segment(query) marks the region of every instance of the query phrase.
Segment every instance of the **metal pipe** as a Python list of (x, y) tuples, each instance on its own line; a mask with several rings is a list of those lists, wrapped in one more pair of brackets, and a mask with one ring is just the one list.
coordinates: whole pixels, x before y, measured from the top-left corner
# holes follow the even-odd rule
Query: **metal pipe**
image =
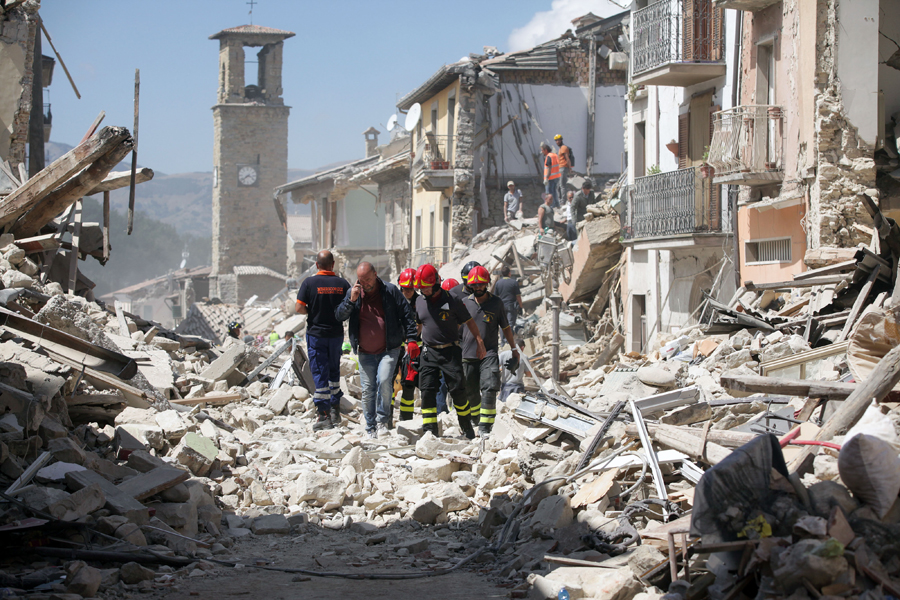
[(552, 360), (552, 377), (555, 382), (559, 382), (559, 353), (560, 347), (559, 324), (561, 302), (562, 298), (558, 291), (554, 289), (553, 293), (550, 297), (551, 302), (552, 320), (552, 334), (551, 338)]

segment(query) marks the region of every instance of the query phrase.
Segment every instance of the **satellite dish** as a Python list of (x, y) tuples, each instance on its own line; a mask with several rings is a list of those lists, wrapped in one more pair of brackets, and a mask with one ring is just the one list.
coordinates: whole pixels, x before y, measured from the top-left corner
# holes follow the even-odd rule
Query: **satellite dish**
[(184, 269), (186, 265), (187, 260), (189, 257), (189, 252), (185, 250), (182, 254), (182, 261), (181, 261), (179, 269)]
[(386, 128), (388, 132), (392, 131), (397, 127), (398, 123), (398, 118), (396, 114), (394, 114), (388, 119), (387, 123)]
[(404, 127), (407, 131), (411, 131), (418, 123), (421, 116), (421, 105), (418, 103), (414, 103), (410, 108), (406, 116)]

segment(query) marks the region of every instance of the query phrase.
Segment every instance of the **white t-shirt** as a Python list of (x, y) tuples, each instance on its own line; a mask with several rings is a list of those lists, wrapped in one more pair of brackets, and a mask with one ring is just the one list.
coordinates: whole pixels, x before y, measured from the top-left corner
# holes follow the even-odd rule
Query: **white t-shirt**
[(573, 214), (571, 202), (567, 202), (565, 206), (565, 213), (566, 221), (569, 222), (573, 221)]
[(513, 192), (507, 192), (504, 197), (504, 200), (506, 204), (506, 211), (513, 213), (519, 211), (520, 201), (522, 194), (520, 190), (517, 189)]

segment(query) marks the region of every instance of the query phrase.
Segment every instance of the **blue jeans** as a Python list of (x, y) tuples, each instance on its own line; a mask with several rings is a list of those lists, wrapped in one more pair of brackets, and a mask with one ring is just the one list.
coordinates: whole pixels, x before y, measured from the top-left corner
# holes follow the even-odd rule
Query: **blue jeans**
[(561, 179), (558, 178), (554, 179), (550, 179), (545, 186), (545, 193), (552, 195), (553, 198), (552, 205), (553, 208), (560, 208), (558, 185), (560, 180)]
[(367, 431), (372, 431), (376, 430), (376, 423), (388, 425), (391, 421), (392, 411), (391, 404), (394, 374), (400, 355), (400, 346), (378, 354), (369, 354), (361, 352), (358, 354), (360, 382)]
[(448, 386), (441, 375), (441, 385), (440, 389), (437, 394), (436, 399), (437, 414), (445, 413), (449, 413), (449, 410), (447, 406), (446, 400), (448, 393)]
[(322, 413), (326, 412), (333, 406), (338, 406), (343, 393), (340, 386), (340, 366), (343, 337), (333, 337), (329, 338), (307, 335), (307, 350), (311, 371), (316, 388), (313, 397), (317, 410)]

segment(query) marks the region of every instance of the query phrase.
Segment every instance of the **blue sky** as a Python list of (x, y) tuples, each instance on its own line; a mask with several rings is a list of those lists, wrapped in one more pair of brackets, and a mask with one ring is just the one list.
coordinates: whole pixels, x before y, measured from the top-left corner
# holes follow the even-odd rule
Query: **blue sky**
[[(490, 45), (505, 51), (520, 49), (555, 38), (569, 27), (571, 19), (590, 11), (604, 17), (623, 10), (606, 0), (456, 0), (449, 2), (347, 0), (334, 2), (312, 2), (296, 0), (258, 0), (253, 12), (253, 23), (296, 32), (284, 45), (284, 99), (292, 108), (289, 124), (289, 167), (309, 169), (363, 155), (363, 131), (372, 125), (384, 133), (384, 125), (395, 110), (396, 100), (428, 79), (439, 67)], [(107, 113), (103, 124), (132, 127), (134, 69), (141, 70), (139, 163), (163, 173), (211, 171), (213, 138), (212, 107), (217, 97), (218, 42), (207, 37), (223, 29), (249, 23), (247, 0), (42, 0), (41, 16), (83, 97), (78, 101), (58, 64), (46, 101), (52, 103), (53, 121), (52, 141), (76, 145), (101, 109)], [(45, 39), (42, 53), (53, 55)]]

